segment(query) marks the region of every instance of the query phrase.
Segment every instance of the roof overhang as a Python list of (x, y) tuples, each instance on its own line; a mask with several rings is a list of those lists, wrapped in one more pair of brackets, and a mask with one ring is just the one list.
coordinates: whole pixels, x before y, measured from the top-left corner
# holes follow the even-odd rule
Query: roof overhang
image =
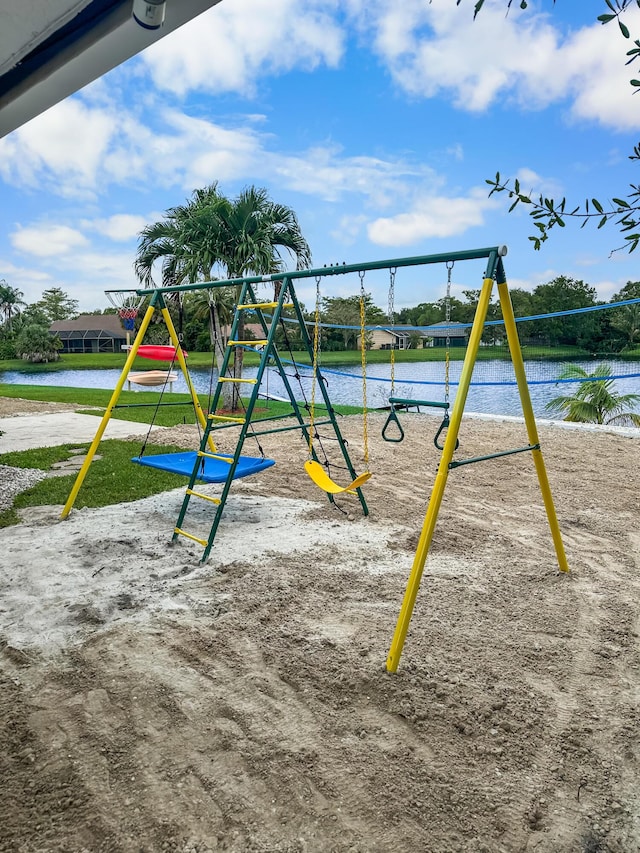
[(164, 7), (164, 24), (158, 29), (150, 29), (140, 24), (133, 14), (133, 8), (162, 6), (162, 0), (152, 0), (147, 4), (132, 0), (3, 0), (0, 9), (0, 138), (4, 136), (216, 4), (221, 0), (166, 0)]

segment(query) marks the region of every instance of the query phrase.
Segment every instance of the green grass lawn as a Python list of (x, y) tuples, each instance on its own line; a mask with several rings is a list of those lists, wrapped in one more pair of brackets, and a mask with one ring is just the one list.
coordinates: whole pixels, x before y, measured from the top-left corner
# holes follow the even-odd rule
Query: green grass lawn
[[(98, 452), (101, 458), (94, 459), (75, 503), (76, 508), (87, 507), (100, 507), (122, 502), (132, 501), (188, 484), (185, 477), (134, 464), (129, 460), (140, 453), (140, 442), (113, 439), (101, 442)], [(31, 506), (60, 505), (65, 504), (77, 476), (76, 472), (63, 476), (54, 476), (45, 479), (16, 497), (12, 508), (0, 512), (0, 528), (20, 523), (17, 510)], [(20, 468), (34, 468), (49, 471), (54, 463), (64, 461), (77, 454), (79, 449), (88, 450), (90, 444), (70, 444), (53, 447), (0, 454), (0, 464)], [(179, 447), (147, 445), (146, 454), (167, 453), (184, 449)]]
[[(98, 453), (102, 458), (93, 461), (75, 503), (76, 507), (98, 507), (135, 500), (181, 486), (186, 487), (187, 478), (135, 464), (129, 460), (140, 453), (141, 442), (109, 439), (100, 443)], [(155, 410), (160, 394), (156, 392), (124, 392), (120, 399), (124, 406), (132, 404), (130, 408), (119, 408), (114, 411), (114, 417), (148, 424), (155, 413), (154, 424), (161, 426), (173, 426), (183, 423), (195, 423), (195, 416), (189, 395), (171, 394), (171, 403), (182, 402), (180, 406), (172, 405)], [(100, 417), (111, 399), (112, 392), (105, 390), (0, 383), (0, 396), (50, 402), (71, 403), (86, 407), (81, 410)], [(65, 504), (77, 475), (75, 473), (47, 478), (16, 497), (13, 508), (0, 512), (0, 528), (19, 523), (18, 509), (33, 506)], [(75, 444), (0, 454), (0, 465), (50, 470), (54, 463), (66, 460), (72, 455), (70, 450), (88, 450), (89, 444)], [(254, 412), (257, 420), (291, 413), (290, 405), (276, 401), (260, 401), (260, 409)], [(170, 453), (184, 448), (147, 444), (145, 454)], [(361, 408), (337, 405), (336, 410), (341, 415), (358, 414)], [(201, 400), (204, 407), (207, 399)]]
[[(164, 394), (161, 402), (158, 391), (140, 392), (122, 391), (118, 401), (118, 406), (113, 413), (114, 418), (142, 423), (153, 423), (159, 426), (173, 426), (184, 423), (192, 424), (196, 421), (190, 395), (174, 393)], [(0, 383), (0, 396), (5, 397), (40, 401), (75, 404), (81, 406), (83, 412), (101, 417), (109, 403), (112, 394), (110, 390)], [(261, 400), (254, 412), (255, 420), (284, 414), (291, 411), (291, 406), (287, 403)], [(333, 407), (341, 415), (358, 414), (362, 408), (343, 405)], [(201, 394), (199, 397), (202, 408), (206, 411), (208, 403), (206, 395)], [(156, 409), (159, 400), (162, 405)]]

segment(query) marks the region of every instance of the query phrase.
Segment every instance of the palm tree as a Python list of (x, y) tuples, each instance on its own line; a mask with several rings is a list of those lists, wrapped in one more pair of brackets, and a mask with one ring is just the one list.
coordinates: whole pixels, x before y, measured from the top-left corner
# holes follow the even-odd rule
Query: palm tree
[[(265, 188), (247, 187), (233, 200), (221, 195), (216, 183), (194, 192), (188, 204), (168, 210), (166, 219), (148, 227), (141, 234), (135, 268), (137, 276), (148, 285), (152, 282), (152, 267), (159, 260), (161, 264), (163, 281), (211, 281), (216, 270), (222, 279), (234, 279), (252, 275), (264, 275), (284, 272), (286, 260), (293, 255), (298, 270), (310, 266), (311, 253), (307, 242), (303, 236), (295, 212), (287, 206), (271, 201)], [(239, 348), (234, 359), (233, 376), (241, 379), (243, 351)], [(237, 383), (229, 383), (232, 387), (231, 409), (238, 408), (239, 392)], [(213, 288), (215, 313), (219, 303), (218, 290)], [(241, 316), (238, 337), (242, 339), (243, 325)], [(236, 289), (236, 302), (240, 290)]]
[(12, 332), (12, 317), (19, 312), (19, 306), (23, 306), (26, 304), (23, 300), (24, 293), (17, 288), (11, 287), (3, 278), (0, 282), (0, 315), (4, 317), (4, 322), (8, 332)]
[[(216, 182), (205, 188), (195, 190), (187, 204), (168, 209), (165, 219), (148, 226), (141, 232), (136, 260), (134, 266), (137, 277), (147, 287), (155, 286), (152, 270), (159, 261), (161, 270), (161, 286), (167, 287), (177, 284), (214, 280), (213, 269), (218, 261), (219, 227), (214, 213), (219, 207), (228, 204), (227, 199), (219, 193)], [(222, 363), (226, 341), (224, 330), (229, 318), (229, 296), (221, 289), (202, 290), (203, 298), (201, 309), (209, 316), (209, 330), (212, 347), (218, 364)]]
[(601, 364), (591, 374), (578, 365), (568, 365), (557, 378), (582, 380), (577, 391), (573, 396), (561, 395), (554, 398), (545, 407), (550, 413), (563, 414), (566, 421), (602, 424), (630, 424), (640, 428), (640, 415), (631, 409), (640, 403), (640, 394), (617, 394), (615, 390), (615, 381), (611, 378), (612, 372), (609, 364)]

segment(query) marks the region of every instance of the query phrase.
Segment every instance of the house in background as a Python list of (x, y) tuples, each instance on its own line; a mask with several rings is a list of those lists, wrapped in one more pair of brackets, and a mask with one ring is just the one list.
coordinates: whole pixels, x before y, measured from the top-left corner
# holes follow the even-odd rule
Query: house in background
[(424, 346), (443, 347), (447, 346), (447, 336), (449, 340), (450, 347), (462, 346), (466, 346), (470, 329), (463, 324), (443, 321), (432, 325), (421, 328), (420, 333), (422, 337), (430, 340), (425, 340)]
[(56, 321), (52, 323), (49, 330), (52, 335), (57, 335), (62, 344), (62, 353), (86, 353), (119, 352), (123, 346), (127, 344), (127, 337), (119, 317), (113, 313), (104, 315), (82, 315), (73, 319)]
[[(467, 342), (469, 329), (463, 324), (452, 322), (441, 322), (414, 330), (401, 328), (389, 329), (380, 327), (368, 332), (368, 338), (371, 342), (370, 349), (385, 350), (393, 349), (400, 350), (410, 349), (412, 336), (418, 335), (421, 340), (415, 344), (419, 347), (445, 347), (449, 336), (449, 346), (466, 346)], [(360, 335), (357, 339), (357, 347), (360, 348)]]
[[(388, 350), (392, 349), (401, 350), (408, 349), (410, 345), (410, 336), (408, 332), (401, 330), (396, 330), (379, 327), (367, 332), (367, 340), (370, 344), (369, 348), (373, 350)], [(357, 336), (357, 348), (360, 349), (360, 335)]]

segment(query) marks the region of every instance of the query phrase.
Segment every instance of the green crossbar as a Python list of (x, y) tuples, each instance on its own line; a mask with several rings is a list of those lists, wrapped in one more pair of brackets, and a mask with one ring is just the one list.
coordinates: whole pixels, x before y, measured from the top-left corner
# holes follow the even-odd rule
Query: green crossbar
[[(264, 430), (257, 430), (253, 429), (252, 435), (256, 437), (275, 433), (307, 428), (311, 425), (307, 423), (298, 423), (294, 425), (275, 428)], [(314, 420), (314, 427), (334, 423), (330, 418), (325, 420)], [(260, 423), (260, 421), (256, 421), (255, 423)]]
[(422, 406), (447, 410), (449, 407), (449, 403), (411, 399), (409, 398), (402, 398), (390, 397), (388, 402), (392, 405), (411, 406)]
[(519, 448), (495, 453), (477, 457), (473, 457), (465, 460), (453, 461), (449, 463), (449, 469), (453, 469), (464, 465), (493, 459), (528, 451), (540, 450), (540, 444), (535, 444)]

